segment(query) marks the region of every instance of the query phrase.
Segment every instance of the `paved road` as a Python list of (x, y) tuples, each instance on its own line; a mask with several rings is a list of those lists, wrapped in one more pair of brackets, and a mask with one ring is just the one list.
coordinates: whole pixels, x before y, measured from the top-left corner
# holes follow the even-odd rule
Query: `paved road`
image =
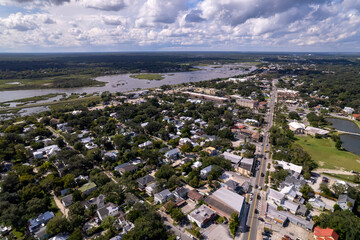
[[(277, 90), (275, 86), (277, 82), (275, 79), (273, 82), (273, 89), (270, 100), (269, 107), (270, 111), (266, 118), (267, 124), (265, 128), (264, 135), (262, 150), (261, 151), (262, 155), (261, 162), (259, 167), (259, 171), (256, 172), (255, 179), (256, 179), (255, 184), (262, 188), (264, 187), (264, 177), (261, 177), (261, 173), (265, 175), (267, 167), (267, 163), (271, 161), (268, 158), (268, 154), (265, 152), (269, 150), (268, 142), (269, 144), (269, 137), (270, 135), (269, 130), (273, 124), (274, 108), (276, 100), (276, 92)], [(259, 216), (264, 217), (264, 213), (266, 205), (266, 199), (265, 195), (262, 191), (258, 189), (254, 189), (254, 196), (253, 201), (251, 205), (248, 220), (249, 227), (249, 232), (242, 234), (241, 239), (248, 240), (253, 240), (257, 239), (257, 237), (259, 230), (260, 221), (258, 220)], [(259, 194), (261, 199), (257, 200)], [(256, 209), (257, 213), (254, 213)]]
[(164, 224), (170, 228), (175, 234), (181, 238), (181, 240), (192, 240), (192, 238), (190, 237), (188, 232), (185, 232), (172, 224), (168, 219), (167, 215), (160, 211), (158, 211), (161, 216), (162, 216), (164, 220)]

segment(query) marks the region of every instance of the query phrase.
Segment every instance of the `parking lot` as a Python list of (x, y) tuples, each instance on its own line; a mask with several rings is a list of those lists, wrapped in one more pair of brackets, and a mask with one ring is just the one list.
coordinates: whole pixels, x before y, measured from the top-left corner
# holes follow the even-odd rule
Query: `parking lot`
[(230, 233), (229, 228), (227, 224), (210, 224), (210, 225), (202, 229), (201, 232), (204, 237), (205, 238), (211, 240), (220, 240), (218, 239), (225, 240), (231, 240), (233, 239)]
[(188, 200), (187, 198), (186, 203), (182, 208), (181, 206), (181, 210), (185, 215), (187, 214), (195, 208), (196, 204), (193, 200), (189, 199)]
[(273, 231), (273, 235), (272, 233), (271, 239), (278, 240), (279, 238), (279, 240), (285, 235), (289, 236), (290, 238), (295, 240), (296, 239), (305, 240), (309, 239), (309, 238), (311, 234), (310, 232), (294, 224), (290, 223), (286, 227), (282, 227), (279, 225), (274, 223), (270, 225), (266, 225), (266, 227), (272, 229)]

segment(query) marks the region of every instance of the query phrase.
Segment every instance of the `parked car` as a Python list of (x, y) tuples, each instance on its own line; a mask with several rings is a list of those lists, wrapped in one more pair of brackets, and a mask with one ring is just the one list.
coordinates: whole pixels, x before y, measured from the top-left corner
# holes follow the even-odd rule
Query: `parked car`
[(326, 177), (322, 177), (322, 182), (328, 183), (329, 179)]

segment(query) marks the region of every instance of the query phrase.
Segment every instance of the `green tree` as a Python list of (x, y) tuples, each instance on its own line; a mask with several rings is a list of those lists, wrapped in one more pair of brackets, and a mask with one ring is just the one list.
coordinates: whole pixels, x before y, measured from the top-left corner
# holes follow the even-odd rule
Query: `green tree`
[(230, 233), (232, 234), (233, 238), (235, 238), (237, 230), (237, 228), (240, 222), (239, 221), (239, 216), (238, 214), (234, 212), (231, 216), (229, 223)]
[(46, 232), (51, 235), (55, 235), (59, 233), (68, 232), (72, 229), (71, 228), (70, 224), (66, 218), (61, 216), (55, 216), (54, 218), (50, 219), (46, 226)]

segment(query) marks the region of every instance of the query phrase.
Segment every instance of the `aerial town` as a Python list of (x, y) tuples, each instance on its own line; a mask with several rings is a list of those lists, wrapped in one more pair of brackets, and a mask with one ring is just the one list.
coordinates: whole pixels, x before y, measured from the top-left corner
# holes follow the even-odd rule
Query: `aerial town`
[[(345, 229), (341, 232), (326, 225), (326, 219), (337, 218), (343, 221), (358, 221), (356, 215), (360, 193), (355, 183), (360, 179), (356, 169), (347, 168), (345, 161), (340, 164), (354, 176), (354, 181), (340, 180), (341, 171), (325, 165), (325, 160), (315, 162), (307, 148), (309, 141), (331, 141), (334, 149), (341, 148), (337, 129), (326, 123), (324, 115), (356, 121), (359, 117), (351, 107), (338, 108), (330, 112), (329, 107), (311, 103), (303, 98), (304, 93), (292, 89), (302, 83), (294, 73), (282, 75), (276, 78), (271, 74), (278, 71), (282, 66), (270, 65), (247, 75), (211, 81), (191, 83), (115, 94), (103, 91), (100, 101), (26, 117), (21, 121), (10, 120), (2, 122), (0, 146), (1, 166), (0, 233), (4, 239), (108, 239), (112, 240), (129, 239), (284, 239), (330, 239), (337, 240), (351, 231)], [(307, 99), (327, 98), (312, 91)], [(353, 239), (358, 239), (360, 229), (352, 229)]]

